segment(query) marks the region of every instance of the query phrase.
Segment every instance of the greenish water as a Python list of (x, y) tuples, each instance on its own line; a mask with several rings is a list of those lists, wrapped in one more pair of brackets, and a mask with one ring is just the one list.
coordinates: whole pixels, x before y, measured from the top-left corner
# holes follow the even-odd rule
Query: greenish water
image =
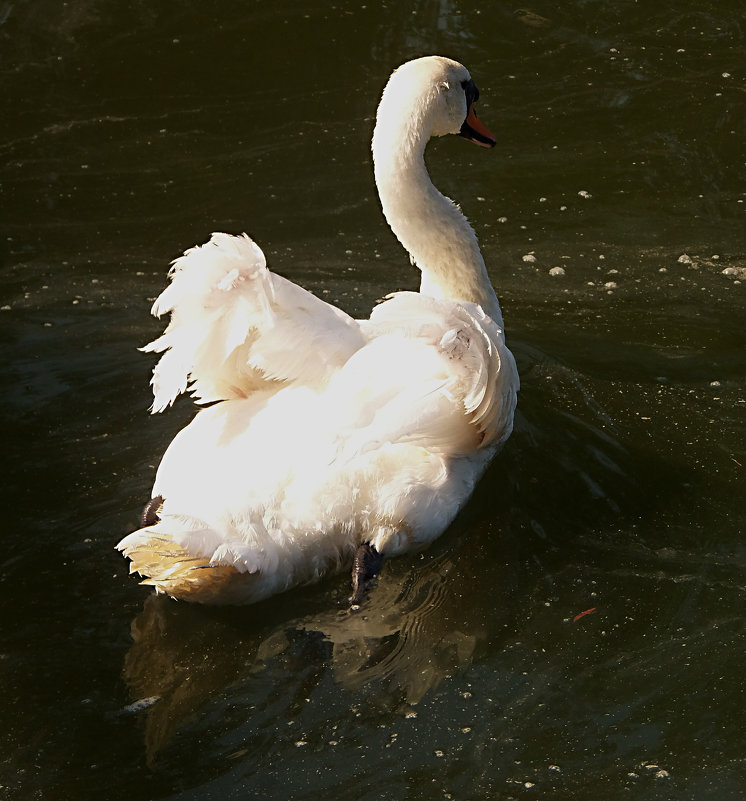
[[(0, 208), (3, 501), (0, 797), (27, 799), (406, 799), (742, 799), (746, 785), (744, 659), (746, 403), (745, 11), (741, 2), (600, 2), (537, 3), (521, 11), (506, 3), (369, 3), (67, 2), (0, 3), (0, 81), (5, 111), (0, 122)], [(193, 413), (188, 401), (156, 419), (148, 415), (151, 360), (136, 350), (159, 329), (148, 313), (172, 259), (216, 230), (251, 233), (276, 270), (359, 316), (387, 292), (416, 286), (417, 277), (381, 217), (371, 176), (369, 142), (378, 95), (393, 66), (426, 52), (447, 54), (467, 64), (481, 90), (480, 116), (499, 139), (491, 153), (454, 139), (432, 143), (428, 159), (435, 183), (463, 206), (479, 235), (523, 379), (515, 433), (454, 525), (426, 554), (388, 562), (363, 614), (345, 614), (346, 576), (245, 609), (216, 611), (154, 598), (135, 583), (113, 545), (135, 526), (164, 446)]]

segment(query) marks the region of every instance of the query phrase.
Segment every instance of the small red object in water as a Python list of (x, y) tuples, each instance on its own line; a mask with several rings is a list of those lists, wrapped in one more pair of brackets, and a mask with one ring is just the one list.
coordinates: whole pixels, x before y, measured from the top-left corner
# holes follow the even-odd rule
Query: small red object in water
[(596, 611), (595, 607), (586, 610), (578, 614), (573, 618), (573, 622), (576, 622), (585, 616), (590, 614)]

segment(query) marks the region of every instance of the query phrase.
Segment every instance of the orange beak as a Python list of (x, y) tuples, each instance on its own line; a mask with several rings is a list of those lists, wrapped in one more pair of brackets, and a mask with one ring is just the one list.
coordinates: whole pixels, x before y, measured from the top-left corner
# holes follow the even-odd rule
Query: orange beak
[(468, 139), (481, 146), (491, 148), (496, 144), (496, 139), (492, 133), (481, 123), (476, 114), (473, 102), (469, 107), (466, 119), (461, 128), (460, 135)]

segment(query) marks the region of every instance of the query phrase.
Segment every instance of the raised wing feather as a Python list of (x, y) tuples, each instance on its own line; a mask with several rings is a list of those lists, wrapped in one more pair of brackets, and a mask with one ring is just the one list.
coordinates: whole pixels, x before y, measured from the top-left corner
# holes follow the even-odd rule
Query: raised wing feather
[(344, 313), (291, 282), (269, 271), (262, 251), (249, 237), (217, 233), (205, 244), (190, 250), (174, 262), (170, 273), (171, 283), (157, 299), (152, 310), (155, 316), (171, 313), (171, 319), (163, 335), (144, 347), (143, 351), (164, 353), (154, 371), (152, 382), (154, 394), (153, 413), (161, 411), (188, 389), (199, 403), (243, 397), (271, 382), (299, 382), (322, 387), (329, 378), (365, 341), (358, 323)]

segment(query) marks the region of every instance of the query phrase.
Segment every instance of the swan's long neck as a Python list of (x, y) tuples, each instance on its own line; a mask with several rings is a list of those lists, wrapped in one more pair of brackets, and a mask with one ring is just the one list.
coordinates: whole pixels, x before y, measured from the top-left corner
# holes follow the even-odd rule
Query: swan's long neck
[(379, 112), (372, 144), (376, 182), (384, 214), (389, 225), (422, 274), (420, 292), (434, 297), (468, 301), (478, 304), (501, 326), (502, 320), (499, 304), (488, 275), (475, 233), (460, 209), (449, 199), (440, 193), (430, 180), (424, 161), (424, 152), (429, 136), (428, 127), (421, 118), (410, 116), (400, 125), (390, 125), (391, 119)]

